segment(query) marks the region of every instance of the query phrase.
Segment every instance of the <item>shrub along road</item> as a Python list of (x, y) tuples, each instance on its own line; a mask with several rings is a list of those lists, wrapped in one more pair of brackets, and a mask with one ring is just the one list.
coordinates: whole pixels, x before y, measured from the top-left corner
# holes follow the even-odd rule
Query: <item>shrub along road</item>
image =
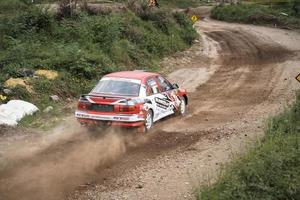
[[(9, 144), (6, 149), (2, 145), (2, 162), (0, 176), (0, 197), (4, 199), (76, 199), (194, 199), (193, 188), (203, 183), (213, 182), (217, 176), (221, 165), (231, 160), (235, 152), (242, 152), (259, 137), (263, 136), (263, 127), (264, 121), (270, 114), (278, 112), (286, 103), (290, 103), (294, 97), (294, 90), (300, 86), (295, 77), (299, 72), (300, 57), (299, 34), (291, 31), (246, 25), (231, 24), (208, 20), (204, 20), (196, 23), (196, 28), (203, 38), (188, 50), (173, 57), (165, 59), (161, 64), (167, 68), (174, 71), (168, 76), (191, 91), (190, 96), (189, 115), (182, 119), (176, 118), (170, 118), (158, 123), (151, 134), (143, 136), (128, 134), (122, 134), (123, 130), (109, 130), (102, 133), (99, 137), (89, 136), (84, 130), (80, 129), (72, 116), (66, 119), (64, 123), (40, 138), (19, 135), (27, 140), (17, 139)], [(1, 143), (6, 144), (9, 137), (1, 139)], [(191, 81), (184, 81), (191, 76)]]

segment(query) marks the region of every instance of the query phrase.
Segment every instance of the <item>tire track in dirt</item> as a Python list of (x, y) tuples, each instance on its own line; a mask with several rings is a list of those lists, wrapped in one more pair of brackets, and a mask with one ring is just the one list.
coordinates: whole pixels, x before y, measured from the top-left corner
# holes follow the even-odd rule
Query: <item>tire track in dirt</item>
[[(205, 84), (198, 86), (197, 91), (191, 94), (189, 109), (191, 114), (185, 119), (178, 124), (182, 127), (187, 127), (189, 124), (195, 127), (196, 130), (212, 125), (216, 126), (239, 118), (247, 114), (247, 111), (269, 99), (269, 96), (273, 90), (274, 82), (282, 72), (282, 68), (279, 68), (275, 65), (293, 57), (295, 53), (271, 41), (263, 40), (256, 36), (244, 31), (231, 30), (227, 28), (221, 30), (218, 26), (217, 30), (211, 30), (203, 33), (214, 41), (218, 41), (221, 49), (219, 51), (219, 58), (215, 63), (222, 66), (218, 69)], [(166, 130), (178, 130), (178, 125), (175, 129), (167, 125)], [(200, 122), (202, 125), (194, 126)], [(179, 129), (184, 130), (184, 128)]]
[[(251, 105), (251, 103), (258, 103), (267, 99), (268, 93), (266, 93), (266, 89), (271, 89), (270, 87), (266, 87), (275, 74), (276, 68), (272, 63), (276, 63), (281, 62), (290, 57), (291, 53), (290, 51), (278, 45), (274, 44), (272, 45), (246, 33), (239, 31), (230, 31), (227, 30), (223, 31), (213, 31), (206, 34), (215, 40), (220, 42), (222, 50), (220, 53), (220, 62), (223, 64), (210, 80), (204, 85), (199, 87), (198, 90), (200, 95), (193, 95), (193, 98), (196, 100), (205, 94), (205, 98), (225, 101), (225, 98), (236, 99), (235, 104), (238, 103), (242, 105)], [(261, 88), (265, 88), (265, 90), (260, 90)], [(220, 102), (216, 103), (221, 106)], [(191, 106), (194, 108), (197, 106)]]

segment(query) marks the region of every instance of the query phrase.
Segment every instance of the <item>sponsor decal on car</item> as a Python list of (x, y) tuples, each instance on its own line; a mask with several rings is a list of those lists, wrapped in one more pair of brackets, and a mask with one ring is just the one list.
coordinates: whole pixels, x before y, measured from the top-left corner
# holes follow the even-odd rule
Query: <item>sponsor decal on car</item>
[(171, 102), (166, 99), (164, 99), (156, 97), (155, 100), (156, 103), (158, 107), (159, 107), (163, 109), (165, 109), (169, 108), (170, 104), (170, 103)]
[(114, 120), (129, 120), (131, 118), (125, 117), (113, 117)]

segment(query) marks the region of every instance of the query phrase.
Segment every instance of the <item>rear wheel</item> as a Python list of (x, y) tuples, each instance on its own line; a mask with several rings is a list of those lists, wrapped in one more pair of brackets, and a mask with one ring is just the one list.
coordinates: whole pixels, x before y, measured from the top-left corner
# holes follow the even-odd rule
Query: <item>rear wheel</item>
[(145, 121), (145, 132), (149, 131), (151, 129), (153, 125), (153, 114), (152, 110), (149, 110), (147, 113)]

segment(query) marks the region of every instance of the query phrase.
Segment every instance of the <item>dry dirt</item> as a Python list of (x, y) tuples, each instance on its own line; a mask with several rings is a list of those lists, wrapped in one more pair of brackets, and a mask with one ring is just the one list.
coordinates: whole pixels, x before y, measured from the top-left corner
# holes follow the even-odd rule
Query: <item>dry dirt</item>
[(202, 36), (191, 49), (166, 59), (162, 63), (166, 71), (171, 71), (169, 78), (188, 89), (190, 98), (188, 115), (184, 118), (172, 117), (156, 124), (153, 131), (146, 135), (136, 135), (124, 130), (113, 130), (99, 131), (99, 135), (91, 135), (79, 126), (71, 115), (61, 125), (46, 133), (37, 134), (35, 130), (0, 129), (0, 199), (43, 199), (47, 200), (58, 199), (194, 199), (194, 188), (202, 184), (211, 184), (217, 177), (223, 164), (255, 143), (263, 134), (264, 123), (267, 117), (279, 111), (293, 101), (295, 91), (300, 85), (294, 78), (300, 73), (300, 34), (292, 31), (245, 25), (224, 23), (206, 19), (196, 23), (195, 27)]

